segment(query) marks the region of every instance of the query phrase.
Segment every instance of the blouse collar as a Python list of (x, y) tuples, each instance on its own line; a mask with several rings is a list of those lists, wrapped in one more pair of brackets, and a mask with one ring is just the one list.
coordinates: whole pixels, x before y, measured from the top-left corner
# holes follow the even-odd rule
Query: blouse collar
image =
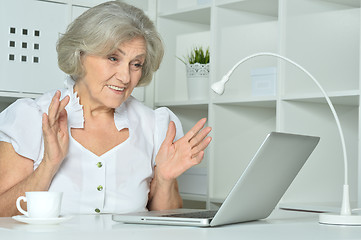
[[(75, 82), (69, 75), (65, 81), (65, 85), (67, 89), (68, 95), (70, 96), (70, 100), (66, 108), (68, 116), (68, 124), (69, 128), (84, 128), (84, 123), (83, 106), (79, 103), (79, 99), (78, 94), (74, 90)], [(125, 128), (130, 128), (129, 123), (128, 115), (125, 102), (119, 106), (119, 107), (115, 109), (114, 114), (114, 120), (116, 127), (118, 131)]]

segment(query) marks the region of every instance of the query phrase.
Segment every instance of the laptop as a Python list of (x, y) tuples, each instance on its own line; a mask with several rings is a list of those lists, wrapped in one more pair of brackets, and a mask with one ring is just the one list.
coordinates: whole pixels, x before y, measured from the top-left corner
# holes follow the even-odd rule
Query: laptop
[(308, 158), (315, 148), (319, 141), (319, 137), (292, 134), (276, 132), (270, 132), (265, 139), (249, 164), (233, 187), (218, 211), (201, 210), (193, 209), (179, 209), (160, 211), (152, 211), (123, 214), (112, 214), (112, 220), (127, 223), (174, 225), (209, 227), (258, 220), (266, 218), (270, 215)]

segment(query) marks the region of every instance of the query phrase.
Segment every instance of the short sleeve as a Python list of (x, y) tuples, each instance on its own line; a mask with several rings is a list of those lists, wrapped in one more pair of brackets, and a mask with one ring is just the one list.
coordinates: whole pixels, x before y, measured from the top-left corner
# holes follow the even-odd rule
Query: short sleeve
[(15, 102), (3, 111), (0, 114), (0, 141), (11, 143), (15, 151), (20, 155), (33, 160), (36, 161), (39, 157), (41, 151), (42, 141), (42, 112), (34, 100), (25, 98), (27, 99), (20, 99)]
[[(154, 157), (158, 152), (160, 147), (165, 138), (168, 128), (169, 123), (172, 121), (175, 123), (176, 129), (176, 134), (175, 141), (179, 139), (184, 136), (182, 125), (179, 119), (178, 118), (172, 111), (165, 107), (163, 107), (155, 110), (155, 153)], [(153, 158), (155, 161), (155, 157)]]

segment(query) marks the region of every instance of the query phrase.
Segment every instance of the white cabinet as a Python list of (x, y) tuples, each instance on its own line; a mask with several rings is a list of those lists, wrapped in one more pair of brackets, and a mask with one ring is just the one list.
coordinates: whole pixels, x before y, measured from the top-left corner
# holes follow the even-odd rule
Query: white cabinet
[(54, 89), (61, 88), (64, 86), (65, 74), (58, 67), (57, 62), (56, 43), (60, 34), (65, 32), (67, 26), (73, 17), (72, 15), (86, 8), (79, 6), (74, 6), (66, 1), (49, 1), (27, 0), (13, 0), (9, 1), (2, 1), (0, 11), (0, 50), (1, 54), (0, 63), (0, 110), (4, 109), (8, 104), (22, 97), (36, 97), (45, 92)]
[[(321, 136), (320, 143), (283, 198), (281, 204), (286, 207), (322, 210), (331, 205), (340, 206), (344, 173), (341, 143), (333, 116), (320, 91), (309, 77), (289, 63), (270, 57), (258, 57), (244, 63), (235, 71), (227, 85), (224, 95), (219, 96), (210, 91), (209, 99), (202, 101), (192, 101), (188, 99), (184, 65), (176, 58), (187, 53), (190, 40), (196, 44), (209, 41), (211, 54), (211, 73), (210, 84), (219, 80), (240, 59), (257, 52), (274, 52), (288, 57), (301, 65), (314, 75), (330, 96), (340, 118), (345, 135), (349, 161), (349, 180), (352, 202), (361, 203), (360, 164), (360, 61), (360, 1), (353, 0), (214, 0), (205, 4), (195, 0), (181, 1), (158, 0), (158, 28), (162, 35), (166, 46), (165, 60), (156, 76), (155, 106), (169, 106), (180, 118), (187, 131), (200, 117), (208, 117), (208, 125), (213, 127), (212, 135), (213, 140), (206, 154), (206, 158), (199, 168), (208, 170), (207, 192), (200, 197), (191, 189), (183, 195), (187, 199), (204, 199), (210, 204), (223, 201), (233, 184), (243, 171), (264, 138), (271, 131), (280, 131)], [(255, 92), (256, 74), (268, 70), (270, 76), (276, 75), (276, 87), (274, 91)], [(187, 184), (186, 180), (180, 179), (180, 184)]]
[(59, 33), (65, 30), (67, 23), (67, 7), (65, 4), (40, 1), (18, 0), (12, 1), (3, 1), (0, 10), (0, 47), (1, 51), (0, 70), (0, 91), (7, 92), (40, 93), (63, 85), (64, 74), (57, 68), (57, 56), (55, 46)]

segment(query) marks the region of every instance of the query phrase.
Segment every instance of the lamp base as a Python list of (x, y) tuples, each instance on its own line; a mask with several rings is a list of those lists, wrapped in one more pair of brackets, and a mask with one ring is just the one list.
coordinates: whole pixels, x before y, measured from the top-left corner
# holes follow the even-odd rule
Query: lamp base
[(361, 226), (361, 215), (349, 215), (331, 214), (325, 213), (319, 215), (319, 222), (320, 224), (339, 225), (344, 225)]

